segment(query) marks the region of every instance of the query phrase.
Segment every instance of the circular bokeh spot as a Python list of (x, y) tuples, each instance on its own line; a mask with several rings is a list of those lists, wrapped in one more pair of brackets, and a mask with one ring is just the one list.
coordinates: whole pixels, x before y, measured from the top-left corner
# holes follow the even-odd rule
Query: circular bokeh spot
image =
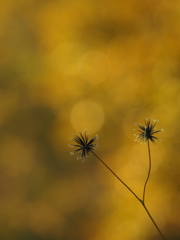
[(107, 55), (102, 52), (96, 51), (90, 51), (85, 54), (79, 59), (78, 66), (79, 75), (80, 75), (82, 79), (92, 84), (97, 84), (106, 80), (109, 80), (110, 70), (110, 61)]
[(176, 105), (172, 104), (161, 104), (163, 105), (159, 105), (153, 112), (156, 117), (157, 115), (157, 119), (161, 120), (161, 125), (164, 130), (163, 138), (165, 138), (172, 137), (178, 133), (180, 128), (179, 123), (179, 117), (178, 119), (179, 114), (179, 110)]
[(77, 103), (73, 108), (71, 112), (71, 116), (70, 117), (72, 125), (76, 131), (81, 131), (85, 129), (86, 129), (92, 133), (94, 133), (98, 131), (102, 126), (104, 121), (104, 114), (102, 108), (95, 102), (85, 100), (87, 101), (82, 101)]
[(162, 89), (168, 91), (176, 91), (179, 87), (179, 62), (174, 59), (168, 58), (163, 58), (156, 62), (156, 63), (152, 72), (153, 79), (156, 84)]

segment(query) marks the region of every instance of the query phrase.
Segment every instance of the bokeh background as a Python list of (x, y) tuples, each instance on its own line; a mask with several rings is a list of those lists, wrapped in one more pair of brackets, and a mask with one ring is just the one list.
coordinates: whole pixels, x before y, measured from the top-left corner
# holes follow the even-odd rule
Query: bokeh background
[(152, 156), (152, 173), (147, 188), (146, 202), (149, 210), (167, 239), (180, 239), (180, 195), (179, 188), (180, 160), (180, 48), (180, 1), (151, 0), (106, 0), (102, 1), (88, 0), (7, 0), (1, 2), (0, 15), (0, 157), (0, 239), (5, 240), (110, 240), (162, 239), (142, 207), (133, 196), (94, 156), (90, 156), (84, 163), (77, 161), (75, 155), (70, 156), (69, 139), (73, 134), (86, 129), (90, 136), (99, 135), (97, 153), (140, 197), (147, 174), (148, 164), (147, 145), (134, 142), (134, 124), (138, 122), (142, 123), (146, 117), (159, 120), (157, 128), (166, 130), (158, 135), (163, 141), (151, 146)]

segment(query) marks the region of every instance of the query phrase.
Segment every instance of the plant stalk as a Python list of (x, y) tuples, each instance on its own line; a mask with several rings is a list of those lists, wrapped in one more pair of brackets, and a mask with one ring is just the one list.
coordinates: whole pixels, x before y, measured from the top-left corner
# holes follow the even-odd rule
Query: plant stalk
[(151, 170), (151, 159), (150, 144), (148, 139), (147, 143), (148, 141), (148, 148), (149, 162), (149, 166), (147, 178), (144, 185), (143, 194), (143, 203), (145, 203), (145, 196), (147, 183), (149, 179)]
[(103, 165), (118, 179), (132, 194), (136, 197), (136, 199), (142, 203), (142, 200), (132, 191), (134, 190), (130, 190), (132, 189), (128, 187), (127, 184), (124, 183), (117, 175), (104, 161), (100, 158), (92, 151), (91, 152), (95, 155), (96, 159), (97, 157), (99, 161), (100, 160)]
[(162, 238), (163, 239), (165, 240), (165, 238), (157, 225), (150, 213), (145, 205), (144, 201), (142, 204), (144, 208), (151, 220), (158, 231)]
[[(94, 156), (111, 172), (127, 189), (131, 192), (134, 196), (142, 205), (152, 222), (158, 231), (161, 236), (163, 240), (165, 240), (165, 238), (157, 225), (150, 213), (145, 205), (145, 201), (144, 203), (145, 197), (145, 193), (146, 187), (150, 174), (151, 166), (151, 164), (149, 165), (150, 167), (149, 166), (148, 176), (145, 183), (144, 187), (143, 196), (143, 200), (140, 199), (134, 192), (129, 186), (128, 188), (128, 185), (123, 182), (111, 168), (97, 155), (92, 151), (91, 151)], [(149, 140), (148, 142), (149, 158), (150, 164), (151, 162), (150, 149), (149, 144)]]

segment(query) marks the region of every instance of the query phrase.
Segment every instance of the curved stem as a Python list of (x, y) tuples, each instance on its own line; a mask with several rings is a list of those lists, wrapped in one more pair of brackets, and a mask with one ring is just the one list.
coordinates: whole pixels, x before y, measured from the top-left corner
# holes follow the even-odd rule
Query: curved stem
[(117, 175), (104, 161), (100, 158), (92, 151), (91, 151), (98, 160), (100, 160), (100, 161), (113, 175), (127, 188), (136, 198), (136, 199), (142, 203), (142, 201), (131, 189), (131, 188), (126, 185)]
[(149, 168), (147, 178), (144, 185), (143, 194), (143, 203), (145, 203), (145, 196), (147, 183), (149, 179), (151, 170), (151, 159), (150, 146), (149, 139), (148, 141), (148, 147), (149, 161)]

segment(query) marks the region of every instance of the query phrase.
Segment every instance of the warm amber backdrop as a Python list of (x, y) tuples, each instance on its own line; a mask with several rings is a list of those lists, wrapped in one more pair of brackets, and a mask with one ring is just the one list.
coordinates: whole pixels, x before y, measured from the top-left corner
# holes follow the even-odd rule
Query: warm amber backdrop
[(180, 44), (180, 0), (150, 0), (106, 0), (102, 1), (86, 0), (1, 0), (0, 15), (0, 212), (0, 239), (5, 240), (119, 240), (160, 239), (159, 235), (141, 206), (133, 196), (91, 155), (85, 163), (76, 162), (76, 156), (70, 156), (68, 146), (71, 135), (85, 129), (92, 135), (99, 133), (99, 146), (96, 153), (141, 197), (143, 183), (146, 177), (148, 165), (147, 146), (134, 142), (134, 123), (141, 122), (147, 117), (159, 119), (158, 128), (164, 128), (165, 132), (158, 134), (163, 141), (152, 146), (152, 173), (147, 188), (147, 206), (167, 239), (180, 239), (180, 195), (179, 188), (180, 160)]

